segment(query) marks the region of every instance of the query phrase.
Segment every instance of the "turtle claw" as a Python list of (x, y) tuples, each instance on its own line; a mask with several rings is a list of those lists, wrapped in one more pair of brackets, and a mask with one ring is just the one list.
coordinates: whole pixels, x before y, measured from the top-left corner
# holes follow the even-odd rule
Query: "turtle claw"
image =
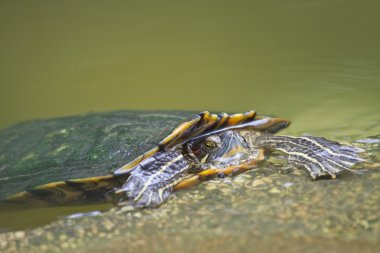
[(125, 206), (127, 205), (132, 206), (138, 209), (147, 207), (152, 208), (157, 207), (166, 201), (169, 197), (172, 191), (170, 187), (163, 187), (161, 188), (153, 185), (149, 186), (143, 183), (139, 177), (132, 177), (119, 189), (115, 190), (115, 195), (114, 200), (118, 206)]
[(363, 162), (366, 160), (358, 156), (358, 154), (364, 151), (361, 149), (349, 146), (342, 146), (341, 144), (319, 137), (299, 137), (308, 141), (308, 148), (301, 149), (299, 152), (304, 152), (306, 155), (304, 161), (302, 162), (302, 166), (308, 169), (310, 174), (313, 179), (321, 177), (328, 175), (333, 179), (335, 179), (337, 175), (346, 170), (352, 171), (352, 167), (357, 163)]
[(160, 152), (146, 159), (134, 168), (131, 172), (127, 180), (122, 187), (114, 191), (114, 199), (118, 205), (132, 205), (137, 208), (152, 207), (157, 207), (167, 200), (173, 190), (172, 187), (180, 181), (183, 173), (187, 171), (189, 167), (188, 163), (180, 153), (174, 151)]

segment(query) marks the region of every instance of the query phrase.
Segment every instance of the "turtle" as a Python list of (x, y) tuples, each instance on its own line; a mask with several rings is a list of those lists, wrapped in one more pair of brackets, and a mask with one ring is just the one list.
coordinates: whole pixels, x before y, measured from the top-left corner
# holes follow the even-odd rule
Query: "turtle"
[(106, 112), (24, 122), (0, 131), (0, 199), (2, 204), (25, 204), (29, 205), (54, 204), (73, 204), (97, 201), (112, 201), (118, 205), (131, 205), (136, 208), (157, 207), (166, 201), (173, 191), (187, 188), (214, 177), (223, 177), (244, 172), (255, 167), (274, 151), (286, 155), (290, 166), (305, 168), (313, 179), (328, 175), (332, 178), (356, 164), (365, 160), (358, 155), (363, 150), (318, 137), (297, 137), (274, 134), (290, 125), (290, 120), (258, 114), (254, 111), (233, 114), (204, 112), (198, 113), (186, 111), (126, 111)]

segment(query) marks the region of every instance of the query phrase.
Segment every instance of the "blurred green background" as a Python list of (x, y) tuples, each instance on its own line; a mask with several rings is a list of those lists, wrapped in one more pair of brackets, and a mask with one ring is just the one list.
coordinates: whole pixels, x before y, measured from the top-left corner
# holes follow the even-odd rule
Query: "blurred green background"
[(368, 126), (378, 125), (380, 101), (380, 1), (353, 1), (349, 0), (313, 1), (298, 0), (284, 1), (53, 1), (5, 1), (0, 2), (0, 128), (25, 120), (60, 116), (95, 111), (104, 111), (122, 109), (166, 109), (228, 111), (245, 111), (254, 109), (262, 113), (290, 118), (294, 123), (292, 132), (323, 132), (325, 128), (349, 127), (355, 131), (340, 133), (362, 135), (374, 133)]

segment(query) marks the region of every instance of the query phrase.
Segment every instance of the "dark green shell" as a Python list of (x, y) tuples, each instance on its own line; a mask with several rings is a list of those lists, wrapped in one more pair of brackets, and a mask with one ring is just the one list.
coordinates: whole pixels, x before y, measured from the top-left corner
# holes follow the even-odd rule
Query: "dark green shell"
[(8, 196), (47, 183), (77, 178), (85, 178), (109, 174), (117, 168), (124, 165), (145, 152), (153, 148), (177, 126), (193, 116), (196, 112), (166, 111), (115, 111), (117, 112), (94, 113), (78, 116), (32, 121), (18, 124), (0, 131), (0, 200)]

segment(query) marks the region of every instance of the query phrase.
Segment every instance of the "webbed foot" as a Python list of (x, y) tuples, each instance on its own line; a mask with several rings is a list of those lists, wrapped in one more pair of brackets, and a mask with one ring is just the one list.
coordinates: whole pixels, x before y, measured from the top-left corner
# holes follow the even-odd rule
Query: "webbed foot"
[(173, 186), (179, 182), (183, 178), (183, 174), (189, 169), (189, 165), (187, 161), (181, 153), (173, 151), (167, 151), (163, 152), (159, 152), (143, 161), (134, 168), (132, 170), (129, 177), (122, 187), (115, 190), (114, 199), (118, 205), (130, 205), (137, 208), (150, 207), (156, 207), (165, 202), (169, 197), (173, 190)]
[(336, 178), (336, 175), (346, 170), (350, 170), (357, 163), (366, 161), (357, 154), (364, 151), (364, 150), (350, 146), (344, 146), (337, 142), (332, 141), (319, 137), (303, 137), (281, 136), (268, 136), (260, 142), (268, 147), (286, 153), (288, 156), (289, 165), (305, 168), (313, 179), (323, 176), (329, 175), (332, 178)]

